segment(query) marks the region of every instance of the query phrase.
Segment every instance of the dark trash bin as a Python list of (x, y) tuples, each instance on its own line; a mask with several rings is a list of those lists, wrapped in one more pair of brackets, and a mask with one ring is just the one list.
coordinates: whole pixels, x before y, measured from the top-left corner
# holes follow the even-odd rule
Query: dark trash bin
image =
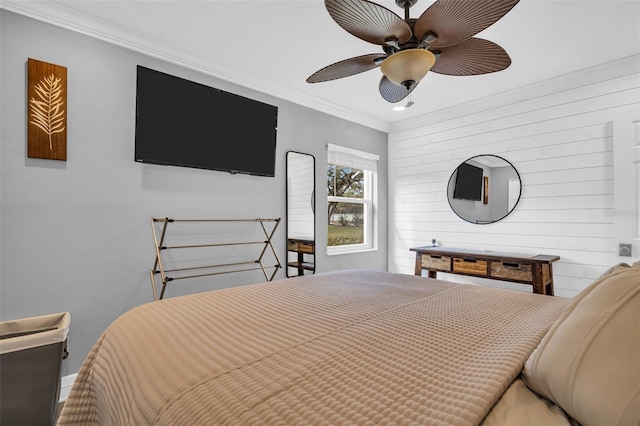
[(67, 357), (67, 338), (70, 321), (70, 313), (60, 313), (0, 322), (0, 425), (12, 426), (27, 425), (31, 426), (55, 424), (55, 420), (60, 389), (61, 369), (62, 359)]

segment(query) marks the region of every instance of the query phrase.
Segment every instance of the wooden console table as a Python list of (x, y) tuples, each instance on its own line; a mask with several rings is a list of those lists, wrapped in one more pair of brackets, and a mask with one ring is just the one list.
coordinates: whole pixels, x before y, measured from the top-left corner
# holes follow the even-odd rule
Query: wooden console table
[(421, 276), (423, 270), (427, 270), (429, 278), (436, 278), (438, 271), (454, 274), (473, 276), (532, 285), (534, 293), (550, 295), (554, 294), (552, 267), (552, 262), (559, 260), (559, 256), (551, 255), (527, 255), (508, 253), (433, 246), (423, 246), (409, 249), (416, 252), (415, 275)]

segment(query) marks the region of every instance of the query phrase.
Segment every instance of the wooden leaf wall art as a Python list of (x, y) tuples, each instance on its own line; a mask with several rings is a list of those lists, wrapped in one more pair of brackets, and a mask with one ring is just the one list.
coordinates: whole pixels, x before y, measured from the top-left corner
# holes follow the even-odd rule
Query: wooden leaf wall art
[(488, 176), (484, 176), (484, 184), (483, 189), (484, 187), (483, 196), (483, 202), (484, 204), (488, 204), (489, 200), (489, 178)]
[(40, 158), (66, 161), (67, 157), (67, 68), (29, 58), (28, 63), (28, 154), (28, 158)]

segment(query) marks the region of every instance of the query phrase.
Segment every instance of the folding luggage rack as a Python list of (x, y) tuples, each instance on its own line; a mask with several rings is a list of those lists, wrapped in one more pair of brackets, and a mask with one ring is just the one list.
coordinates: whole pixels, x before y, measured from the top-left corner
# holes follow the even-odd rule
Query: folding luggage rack
[[(261, 269), (267, 281), (272, 281), (278, 271), (282, 266), (271, 240), (282, 218), (230, 219), (185, 219), (155, 218), (151, 217), (151, 224), (155, 248), (155, 258), (154, 265), (150, 272), (154, 300), (163, 299), (168, 282), (175, 280), (249, 271)], [(201, 244), (164, 246), (169, 225), (182, 222), (199, 222), (203, 223), (224, 222), (228, 223), (235, 222), (250, 222), (259, 223), (267, 240), (255, 241), (245, 241)], [(162, 255), (170, 250), (181, 249), (194, 249), (210, 247), (239, 246), (241, 245), (262, 245), (260, 253), (255, 260), (207, 265), (199, 265), (180, 268), (166, 269)], [(273, 266), (265, 265), (263, 260), (269, 248), (276, 262)], [(187, 271), (203, 271), (189, 275), (175, 276), (168, 276), (167, 273), (177, 272), (181, 273)], [(155, 274), (159, 274), (162, 285), (159, 297), (158, 297)], [(239, 268), (221, 271), (217, 268), (228, 268), (236, 267)], [(273, 268), (272, 272), (268, 273), (269, 268)]]

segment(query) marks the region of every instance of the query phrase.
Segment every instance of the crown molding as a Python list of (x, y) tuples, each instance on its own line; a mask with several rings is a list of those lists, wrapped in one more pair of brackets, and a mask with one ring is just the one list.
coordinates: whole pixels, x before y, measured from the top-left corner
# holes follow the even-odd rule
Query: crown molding
[(618, 60), (598, 65), (574, 72), (566, 74), (480, 99), (433, 112), (409, 119), (392, 123), (389, 130), (390, 134), (412, 130), (422, 127), (495, 108), (544, 96), (636, 73), (640, 73), (640, 55), (633, 55)]
[(111, 23), (73, 9), (58, 1), (14, 1), (0, 0), (0, 8), (85, 35), (164, 61), (186, 68), (271, 96), (302, 106), (356, 123), (370, 128), (388, 133), (390, 124), (360, 113), (308, 95), (254, 75), (240, 74), (208, 59), (166, 46), (140, 36), (125, 28), (115, 26)]
[(388, 133), (396, 133), (418, 128), (432, 124), (525, 100), (531, 99), (640, 71), (640, 55), (635, 55), (549, 79), (473, 101), (392, 123), (377, 119), (317, 98), (254, 75), (240, 74), (208, 59), (166, 46), (140, 36), (126, 28), (114, 26), (113, 24), (66, 6), (63, 1), (15, 1), (0, 0), (0, 8), (79, 33), (167, 62), (205, 74), (233, 84), (359, 124), (370, 128)]

